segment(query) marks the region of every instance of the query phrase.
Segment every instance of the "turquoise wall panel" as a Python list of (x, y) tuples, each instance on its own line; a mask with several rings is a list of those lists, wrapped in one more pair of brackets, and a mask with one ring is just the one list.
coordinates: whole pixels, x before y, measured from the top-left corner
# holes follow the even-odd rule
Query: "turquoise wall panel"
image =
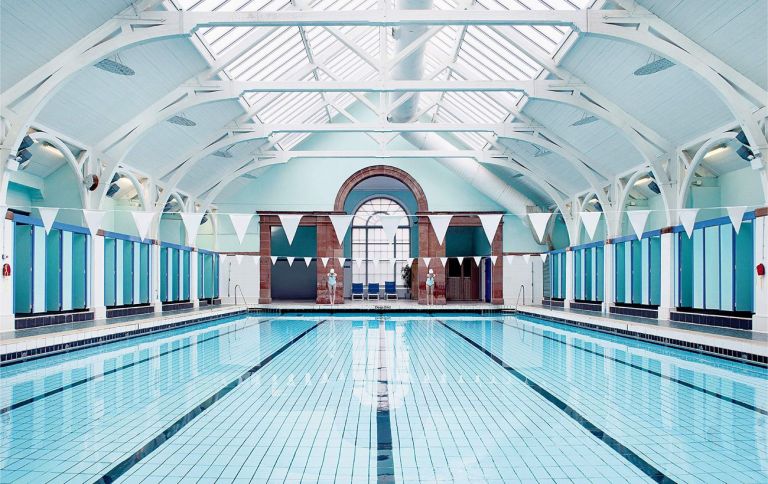
[(169, 300), (168, 289), (168, 279), (169, 275), (168, 268), (168, 250), (164, 248), (160, 248), (160, 298), (162, 302), (166, 302)]
[(615, 256), (615, 296), (616, 302), (625, 302), (626, 296), (626, 265), (625, 261), (626, 257), (626, 243), (621, 242), (614, 244)]
[(735, 235), (735, 250), (734, 273), (735, 297), (735, 310), (740, 311), (753, 311), (754, 288), (756, 283), (755, 279), (754, 244), (753, 224), (751, 223), (742, 223), (739, 233)]
[(122, 267), (122, 304), (128, 305), (134, 303), (134, 259), (133, 241), (123, 240), (118, 242), (122, 244), (122, 259), (121, 263)]
[(692, 273), (693, 279), (693, 307), (703, 309), (704, 307), (704, 273), (705, 269), (704, 260), (704, 234), (702, 230), (697, 230), (693, 232), (692, 255), (692, 263), (693, 269)]
[(659, 305), (661, 297), (661, 237), (650, 237), (649, 242), (650, 261), (649, 264), (649, 281), (650, 285), (649, 290), (649, 303), (652, 305)]
[(719, 225), (712, 227), (708, 227), (704, 229), (704, 256), (705, 274), (704, 301), (706, 309), (721, 309), (720, 288), (720, 246)]
[(46, 235), (45, 252), (45, 311), (60, 311), (62, 308), (62, 231), (53, 229)]
[(46, 234), (43, 227), (35, 226), (33, 230), (34, 243), (33, 248), (33, 256), (34, 260), (33, 265), (34, 270), (33, 277), (33, 312), (38, 313), (45, 312), (47, 304), (46, 295)]
[(13, 273), (14, 281), (14, 311), (18, 314), (28, 314), (32, 312), (33, 308), (33, 273), (34, 269), (33, 264), (34, 239), (33, 234), (33, 226), (22, 224), (16, 224), (14, 232), (14, 269)]
[(71, 304), (73, 309), (85, 309), (87, 306), (87, 293), (88, 251), (87, 242), (89, 237), (84, 234), (72, 233), (72, 298)]
[(677, 253), (678, 261), (678, 306), (683, 307), (693, 307), (694, 299), (694, 246), (693, 239), (688, 237), (685, 232), (678, 234), (677, 241), (678, 249)]
[(104, 238), (104, 278), (105, 290), (104, 294), (106, 307), (117, 305), (117, 240), (109, 238)]
[(139, 286), (140, 298), (140, 302), (145, 304), (149, 302), (149, 292), (150, 270), (150, 246), (147, 244), (139, 244), (140, 256), (140, 282)]
[(596, 286), (596, 301), (604, 301), (604, 251), (604, 247), (597, 247), (595, 253), (596, 276), (597, 278), (595, 286)]

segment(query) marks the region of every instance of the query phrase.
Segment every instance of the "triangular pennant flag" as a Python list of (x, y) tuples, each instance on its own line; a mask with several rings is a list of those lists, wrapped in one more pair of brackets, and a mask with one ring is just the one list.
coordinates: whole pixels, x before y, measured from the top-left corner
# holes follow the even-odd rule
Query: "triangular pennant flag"
[(429, 219), (436, 236), (439, 244), (442, 245), (444, 241), (446, 233), (451, 221), (452, 215), (428, 215)]
[(499, 256), (494, 255), (490, 256), (490, 258), (493, 266), (494, 265), (495, 265), (497, 261), (498, 257)]
[(443, 267), (445, 267), (446, 264), (448, 259), (447, 257), (440, 257), (440, 260)]
[(320, 259), (322, 263), (323, 267), (326, 267), (328, 262), (330, 258), (326, 257), (325, 257), (320, 258)]
[(42, 208), (38, 208), (38, 209), (46, 234), (48, 234), (52, 228), (59, 210), (58, 208)]
[(412, 266), (414, 259), (415, 258), (408, 258), (407, 260), (407, 264), (408, 266)]
[(286, 236), (290, 245), (293, 240), (301, 220), (302, 216), (301, 214), (280, 214), (279, 217), (284, 230)]
[(458, 261), (459, 266), (461, 266), (463, 263), (464, 258), (463, 256), (461, 257), (456, 257), (456, 258)]
[(734, 229), (738, 235), (745, 211), (746, 213), (747, 206), (735, 206), (733, 207), (727, 207), (726, 209)]
[(506, 255), (505, 258), (506, 262), (511, 265), (513, 261), (514, 256), (512, 255)]
[(271, 260), (273, 265), (275, 265), (278, 259), (278, 256), (270, 256)]
[(237, 265), (241, 265), (243, 259), (243, 255), (241, 254), (236, 254), (234, 255)]
[(530, 254), (523, 254), (522, 256), (526, 264), (529, 264), (530, 260)]
[(364, 262), (362, 258), (356, 258), (355, 257), (354, 262), (358, 268), (359, 270), (362, 266), (363, 262)]
[(307, 267), (309, 267), (312, 260), (312, 257), (304, 257), (304, 260)]
[(474, 256), (473, 258), (477, 266), (480, 267), (480, 265), (482, 257), (480, 256)]
[(293, 256), (288, 256), (286, 257), (290, 268), (291, 266), (292, 268), (293, 261), (294, 263), (295, 257)]
[(96, 235), (101, 227), (106, 212), (102, 210), (83, 210), (83, 215), (87, 226), (92, 235)]
[(543, 263), (546, 263), (547, 258), (548, 254), (546, 253), (540, 253), (540, 257)]
[(628, 211), (627, 214), (632, 227), (638, 239), (641, 239), (646, 225), (650, 210), (636, 210), (632, 211)]
[(379, 218), (386, 240), (390, 243), (392, 243), (396, 234), (398, 228), (401, 222), (404, 217), (399, 215), (380, 215)]
[(342, 245), (348, 228), (354, 216), (352, 215), (328, 215), (334, 228), (339, 244)]
[(260, 262), (260, 256), (256, 255), (258, 256), (252, 256), (252, 259), (255, 265), (258, 267)]
[(431, 261), (431, 257), (423, 257), (422, 260), (424, 261), (425, 265), (425, 267), (429, 267)]
[(538, 242), (542, 242), (545, 234), (547, 225), (553, 213), (529, 213), (528, 216), (531, 223), (534, 229)]
[(685, 230), (689, 238), (691, 238), (693, 233), (696, 217), (699, 211), (699, 208), (694, 208), (690, 209), (683, 209), (678, 211), (678, 218), (680, 222)]
[(147, 238), (155, 215), (153, 212), (148, 212), (144, 211), (142, 212), (132, 212), (133, 219), (137, 229), (140, 238), (143, 242)]
[(253, 214), (234, 214), (230, 213), (229, 216), (231, 222), (233, 226), (238, 239), (239, 243), (242, 244), (248, 228), (253, 217)]
[(591, 241), (593, 239), (601, 216), (603, 212), (580, 212), (580, 217), (588, 235)]
[(337, 259), (341, 268), (343, 268), (345, 263), (346, 258), (344, 257), (337, 257)]
[(493, 240), (497, 231), (499, 223), (502, 217), (502, 214), (478, 214), (478, 218), (479, 217), (486, 236), (488, 240), (491, 245), (493, 244)]
[(205, 214), (204, 212), (183, 212), (180, 214), (187, 233), (187, 240), (189, 245), (194, 245), (202, 219)]

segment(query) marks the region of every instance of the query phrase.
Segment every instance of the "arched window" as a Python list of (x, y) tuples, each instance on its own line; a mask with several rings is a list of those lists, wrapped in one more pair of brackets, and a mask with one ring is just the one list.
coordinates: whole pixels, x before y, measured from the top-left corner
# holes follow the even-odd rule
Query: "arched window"
[[(398, 286), (403, 284), (400, 274), (401, 267), (406, 263), (410, 253), (410, 229), (407, 218), (404, 218), (404, 225), (399, 226), (395, 235), (394, 244), (390, 244), (387, 240), (379, 219), (379, 215), (407, 215), (403, 207), (392, 199), (382, 197), (368, 200), (358, 208), (353, 219), (352, 234), (353, 282), (360, 283), (395, 281)], [(386, 258), (390, 263), (384, 264), (378, 262)], [(365, 261), (360, 265), (356, 264), (358, 259)]]

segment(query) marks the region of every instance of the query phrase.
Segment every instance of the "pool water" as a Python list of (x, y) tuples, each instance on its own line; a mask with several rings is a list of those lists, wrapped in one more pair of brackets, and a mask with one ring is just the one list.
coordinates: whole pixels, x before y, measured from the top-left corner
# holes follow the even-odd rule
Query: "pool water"
[(0, 369), (0, 482), (439, 482), (768, 482), (768, 369), (529, 318), (407, 315), (380, 318), (363, 314), (340, 317), (328, 315), (232, 318), (7, 366)]

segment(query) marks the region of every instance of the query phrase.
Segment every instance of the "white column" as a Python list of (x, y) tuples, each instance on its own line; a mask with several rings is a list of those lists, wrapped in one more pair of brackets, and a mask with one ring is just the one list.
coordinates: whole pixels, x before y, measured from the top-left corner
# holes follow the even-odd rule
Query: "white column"
[(674, 252), (675, 248), (674, 233), (670, 232), (662, 232), (660, 239), (660, 263), (661, 267), (660, 286), (660, 303), (657, 317), (661, 320), (668, 320), (670, 316), (670, 312), (675, 308), (674, 294), (675, 268), (675, 256)]
[(90, 288), (89, 292), (90, 296), (90, 302), (89, 306), (94, 313), (95, 319), (106, 319), (106, 309), (104, 297), (104, 291), (105, 287), (104, 280), (104, 236), (90, 236), (90, 248), (89, 253), (91, 257), (90, 270)]
[(566, 292), (564, 300), (564, 308), (568, 309), (571, 303), (574, 299), (574, 268), (573, 251), (569, 248), (565, 251), (566, 257), (565, 269), (566, 287)]
[(73, 233), (68, 231), (62, 231), (61, 235), (62, 237), (61, 282), (62, 302), (61, 300), (62, 310), (67, 311), (72, 309), (72, 281), (73, 277), (72, 256), (72, 247)]
[(160, 258), (161, 248), (158, 242), (151, 245), (150, 270), (151, 275), (150, 284), (150, 302), (154, 307), (156, 313), (162, 313), (162, 303), (160, 300)]
[(615, 301), (615, 260), (614, 245), (606, 241), (603, 250), (604, 263), (603, 264), (604, 273), (603, 278), (603, 299), (602, 312), (606, 314), (609, 313), (609, 308)]
[(46, 311), (46, 241), (47, 237), (45, 230), (42, 226), (35, 226), (33, 229), (33, 313), (41, 313)]
[(198, 288), (198, 252), (194, 249), (190, 254), (189, 272), (190, 282), (189, 286), (190, 288), (190, 299), (193, 304), (194, 309), (199, 307)]
[[(768, 332), (768, 276), (755, 276), (757, 279), (754, 289), (754, 302), (753, 331)], [(756, 267), (758, 263), (768, 264), (768, 216), (756, 217), (753, 222), (754, 240), (754, 263)]]
[[(10, 331), (15, 329), (13, 276), (5, 277), (0, 274), (0, 332), (5, 331)], [(14, 224), (12, 220), (6, 220), (0, 220), (0, 266), (10, 264), (12, 272), (18, 269), (13, 265), (14, 256)]]

